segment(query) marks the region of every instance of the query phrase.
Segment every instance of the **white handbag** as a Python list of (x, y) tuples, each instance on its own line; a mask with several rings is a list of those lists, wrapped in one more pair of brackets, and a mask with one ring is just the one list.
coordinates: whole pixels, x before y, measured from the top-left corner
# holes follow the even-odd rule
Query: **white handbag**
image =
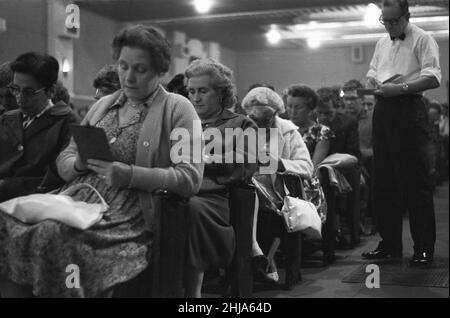
[(288, 232), (293, 232), (300, 231), (313, 238), (314, 239), (321, 239), (321, 231), (322, 223), (316, 208), (313, 203), (295, 197), (289, 196), (288, 187), (284, 186), (286, 194), (284, 198), (284, 203), (280, 214), (283, 218)]
[[(103, 213), (110, 208), (98, 191), (93, 187), (86, 183), (81, 183), (72, 186), (59, 194), (53, 194), (49, 193), (43, 194), (33, 194), (19, 197), (0, 203), (0, 210), (27, 224), (34, 224), (47, 219), (57, 220), (72, 227), (85, 230), (98, 222), (102, 219)], [(88, 203), (81, 201), (74, 201), (70, 194), (79, 189), (85, 187), (89, 188), (95, 192), (99, 198), (101, 203)]]

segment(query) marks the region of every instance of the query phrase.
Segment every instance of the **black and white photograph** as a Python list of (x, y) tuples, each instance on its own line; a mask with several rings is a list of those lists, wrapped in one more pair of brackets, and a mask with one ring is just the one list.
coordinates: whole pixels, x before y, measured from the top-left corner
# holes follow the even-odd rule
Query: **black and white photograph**
[(326, 299), (449, 298), (449, 0), (0, 0), (0, 304), (8, 298), (58, 298), (173, 299), (158, 305), (168, 314), (194, 313), (200, 315), (260, 313), (277, 315), (287, 303), (292, 311), (295, 299)]

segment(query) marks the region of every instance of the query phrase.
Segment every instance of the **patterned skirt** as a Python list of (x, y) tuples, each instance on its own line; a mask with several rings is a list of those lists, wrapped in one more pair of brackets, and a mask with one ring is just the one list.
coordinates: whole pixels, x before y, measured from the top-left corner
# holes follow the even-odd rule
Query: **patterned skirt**
[[(110, 206), (99, 223), (85, 231), (73, 228), (57, 221), (48, 220), (32, 225), (25, 224), (0, 210), (0, 276), (18, 284), (31, 287), (34, 295), (40, 297), (98, 297), (117, 284), (127, 281), (141, 273), (148, 265), (152, 237), (146, 226), (137, 195), (134, 191), (127, 189), (114, 189), (107, 185), (93, 173), (78, 178), (61, 189), (62, 190), (73, 184), (84, 182), (94, 186)], [(81, 189), (73, 195), (76, 199), (92, 203), (99, 201), (93, 191)]]

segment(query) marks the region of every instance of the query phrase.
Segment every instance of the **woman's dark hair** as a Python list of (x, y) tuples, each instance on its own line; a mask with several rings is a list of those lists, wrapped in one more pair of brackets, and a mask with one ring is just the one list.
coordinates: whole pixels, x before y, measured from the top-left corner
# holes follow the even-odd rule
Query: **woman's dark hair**
[(152, 27), (143, 25), (132, 25), (134, 26), (127, 27), (120, 31), (115, 37), (112, 44), (113, 54), (114, 61), (118, 59), (122, 48), (126, 46), (130, 47), (143, 49), (149, 53), (151, 61), (151, 65), (155, 72), (160, 73), (166, 73), (169, 69), (171, 57), (170, 50), (170, 43), (164, 38), (162, 34)]
[(185, 83), (185, 78), (184, 74), (176, 74), (169, 82), (166, 87), (169, 92), (171, 92), (179, 94), (187, 98), (188, 98), (188, 94), (187, 89)]
[(224, 108), (229, 108), (233, 107), (237, 100), (236, 95), (236, 87), (234, 83), (233, 74), (229, 68), (222, 64), (212, 59), (200, 59), (198, 60), (194, 60), (188, 67), (185, 72), (185, 75), (188, 79), (192, 77), (204, 75), (209, 75), (212, 80), (212, 86), (216, 92), (221, 98), (221, 106)]
[(110, 65), (106, 65), (101, 69), (99, 70), (93, 82), (93, 86), (97, 89), (102, 88), (107, 88), (107, 89), (112, 91), (116, 91), (120, 89), (120, 83), (118, 74), (117, 67), (116, 65), (108, 64)]
[(317, 91), (318, 99), (317, 106), (322, 106), (326, 104), (331, 100), (334, 108), (339, 109), (337, 108), (342, 108), (344, 107), (342, 99), (340, 96), (341, 88), (338, 86), (335, 86), (331, 87), (323, 87), (318, 89)]
[(305, 98), (307, 102), (307, 105), (310, 110), (313, 110), (317, 105), (318, 100), (318, 96), (315, 91), (311, 88), (303, 84), (293, 84), (284, 90), (282, 95), (284, 103), (287, 104), (287, 98), (288, 96)]
[(58, 78), (59, 66), (58, 61), (52, 56), (45, 54), (34, 52), (29, 52), (18, 56), (16, 60), (11, 63), (10, 67), (13, 72), (21, 73), (30, 75), (38, 82), (46, 88), (47, 90), (53, 87), (56, 83)]
[(54, 87), (55, 88), (54, 93), (54, 95), (51, 102), (55, 104), (61, 101), (68, 105), (69, 105), (70, 101), (70, 95), (66, 87), (64, 87), (63, 83), (59, 81), (58, 80)]

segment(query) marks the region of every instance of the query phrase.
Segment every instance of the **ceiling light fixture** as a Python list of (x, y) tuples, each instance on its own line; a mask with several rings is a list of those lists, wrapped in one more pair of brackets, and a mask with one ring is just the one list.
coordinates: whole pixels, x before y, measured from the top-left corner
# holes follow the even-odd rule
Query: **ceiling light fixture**
[(212, 6), (212, 1), (210, 0), (194, 0), (194, 6), (198, 13), (203, 14), (209, 12)]
[(381, 11), (375, 4), (371, 3), (365, 8), (364, 19), (365, 25), (370, 28), (374, 27), (379, 25), (379, 16), (381, 15)]
[(273, 45), (275, 45), (279, 43), (281, 41), (282, 37), (282, 36), (278, 29), (276, 29), (276, 27), (272, 25), (270, 30), (266, 33), (266, 37), (269, 43)]
[(312, 37), (307, 39), (307, 43), (310, 48), (315, 49), (319, 48), (321, 44), (321, 40), (319, 38), (315, 37)]

